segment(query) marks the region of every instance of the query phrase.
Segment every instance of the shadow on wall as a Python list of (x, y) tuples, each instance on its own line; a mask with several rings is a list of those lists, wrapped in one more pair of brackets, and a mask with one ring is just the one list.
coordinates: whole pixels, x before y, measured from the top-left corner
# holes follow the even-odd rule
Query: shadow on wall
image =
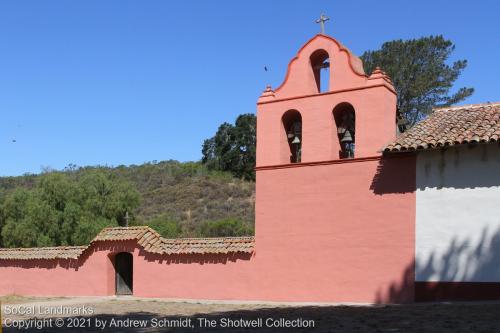
[(72, 269), (78, 271), (79, 269), (96, 250), (92, 247), (87, 249), (76, 259), (35, 259), (23, 260), (19, 259), (13, 260), (0, 260), (0, 267), (16, 267), (26, 269), (36, 268), (47, 269), (54, 269), (58, 267), (61, 267), (68, 270)]
[[(418, 163), (420, 167), (417, 167), (417, 158), (415, 153), (400, 153), (383, 156), (378, 165), (376, 174), (373, 179), (370, 188), (375, 194), (406, 193), (429, 188), (451, 188), (458, 189), (500, 186), (500, 145), (490, 144), (477, 144), (463, 147), (454, 147), (431, 151), (419, 152)], [(479, 171), (471, 175), (471, 170)], [(421, 179), (417, 183), (416, 178)]]
[[(461, 189), (482, 187), (487, 188), (494, 186), (500, 186), (500, 145), (490, 144), (477, 144), (468, 146), (454, 147), (419, 153), (417, 176), (420, 180), (417, 184), (418, 190), (424, 190), (427, 188), (438, 188), (436, 189), (448, 188)], [(474, 170), (477, 172), (470, 172)]]
[(153, 254), (146, 251), (134, 241), (109, 241), (103, 243), (101, 242), (94, 244), (88, 248), (80, 255), (78, 259), (47, 259), (25, 260), (0, 260), (0, 267), (17, 267), (27, 269), (33, 268), (52, 269), (59, 267), (66, 269), (70, 269), (78, 271), (93, 254), (100, 251), (104, 251), (109, 252), (109, 256), (122, 252), (133, 252), (135, 248), (139, 247), (139, 256), (150, 262), (156, 261), (161, 264), (189, 264), (193, 263), (204, 264), (225, 264), (229, 262), (235, 262), (238, 260), (250, 260), (253, 254), (249, 253), (206, 254), (175, 254), (171, 255)]
[(109, 251), (110, 253), (131, 252), (136, 246), (135, 241), (128, 241), (122, 242), (110, 241), (105, 243), (98, 242), (91, 245), (83, 251), (77, 259), (46, 259), (24, 260), (0, 260), (0, 267), (16, 267), (28, 269), (31, 268), (35, 268), (54, 269), (58, 267), (78, 271), (94, 253), (102, 251)]
[(149, 262), (157, 262), (160, 264), (191, 264), (196, 263), (201, 265), (206, 264), (225, 264), (229, 262), (235, 262), (238, 260), (245, 260), (247, 261), (251, 259), (252, 255), (251, 253), (238, 253), (216, 254), (176, 254), (168, 255), (154, 254), (147, 252), (141, 248), (139, 252), (139, 255)]
[[(417, 210), (416, 261), (409, 263), (399, 281), (393, 283), (388, 287), (380, 289), (376, 296), (376, 303), (395, 302), (404, 302), (410, 291), (414, 291), (416, 301), (447, 300), (500, 299), (500, 262), (500, 204), (496, 204), (500, 197), (500, 145), (477, 145), (420, 152), (415, 160), (407, 159), (397, 160), (393, 155), (385, 156), (381, 159), (370, 189), (378, 195), (411, 191), (410, 179), (416, 192)], [(407, 162), (414, 164), (414, 170), (409, 166)]]
[(465, 238), (461, 240), (454, 238), (444, 251), (434, 251), (425, 257), (409, 263), (402, 276), (400, 281), (392, 283), (387, 289), (380, 289), (377, 293), (375, 303), (404, 303), (409, 301), (408, 295), (414, 289), (414, 301), (456, 301), (479, 300), (500, 300), (500, 227), (490, 232), (487, 228), (482, 229), (480, 241)]
[(415, 172), (416, 162), (416, 158), (414, 154), (408, 154), (403, 153), (395, 155), (384, 155), (379, 162), (376, 173), (370, 186), (370, 190), (379, 195), (401, 193), (410, 193), (415, 191), (416, 187)]

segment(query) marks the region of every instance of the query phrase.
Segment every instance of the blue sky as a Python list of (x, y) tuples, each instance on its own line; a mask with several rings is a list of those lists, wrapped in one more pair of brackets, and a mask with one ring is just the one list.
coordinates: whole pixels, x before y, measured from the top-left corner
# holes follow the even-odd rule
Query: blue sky
[[(255, 112), (256, 100), (267, 83), (275, 87), (281, 83), (288, 63), (301, 45), (320, 30), (314, 21), (323, 10), (330, 18), (325, 31), (359, 55), (365, 50), (379, 48), (384, 41), (442, 34), (457, 44), (453, 59), (467, 59), (469, 64), (456, 86), (473, 86), (477, 92), (465, 102), (472, 103), (500, 100), (498, 81), (500, 74), (500, 26), (497, 22), (500, 2), (492, 0), (469, 2), (445, 1), (337, 1), (314, 0), (250, 1), (138, 1), (117, 0), (45, 1), (1, 0), (0, 6), (0, 175), (18, 175), (28, 172), (37, 173), (44, 167), (60, 169), (71, 163), (79, 165), (102, 165), (139, 164), (146, 161), (174, 159), (183, 161), (199, 159), (202, 141), (212, 135), (223, 121), (233, 122), (238, 114)], [(271, 69), (268, 73), (263, 70), (264, 65)]]

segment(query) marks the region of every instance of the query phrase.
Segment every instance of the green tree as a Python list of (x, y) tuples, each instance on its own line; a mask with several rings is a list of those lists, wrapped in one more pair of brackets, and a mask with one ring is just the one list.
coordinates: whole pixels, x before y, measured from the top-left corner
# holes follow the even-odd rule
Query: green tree
[(362, 58), (366, 74), (371, 73), (378, 66), (389, 75), (393, 82), (398, 95), (397, 104), (398, 109), (410, 126), (423, 119), (432, 112), (432, 107), (448, 106), (462, 101), (474, 92), (473, 88), (463, 87), (453, 94), (449, 94), (454, 83), (467, 65), (467, 60), (457, 60), (448, 66), (447, 61), (455, 48), (454, 44), (442, 36), (431, 36), (417, 39), (405, 40), (395, 40), (384, 43), (379, 50), (363, 52)]
[(3, 188), (0, 188), (0, 248), (3, 247), (3, 241), (1, 235), (1, 231), (5, 223), (5, 217), (3, 208), (6, 196), (5, 191)]
[(139, 195), (136, 189), (127, 182), (117, 179), (104, 170), (100, 169), (94, 169), (79, 177), (72, 173), (51, 172), (42, 174), (32, 189), (18, 189), (5, 196), (0, 208), (0, 216), (2, 228), (1, 233), (3, 246), (10, 247), (30, 247), (45, 246), (78, 245), (86, 244), (103, 228), (107, 226), (115, 226), (123, 223), (123, 217), (127, 211), (132, 212), (139, 204)]
[(225, 237), (248, 236), (253, 235), (254, 232), (253, 227), (239, 220), (231, 218), (215, 221), (206, 221), (199, 226), (199, 235), (202, 237)]
[(255, 174), (254, 170), (255, 164), (256, 136), (256, 117), (252, 114), (241, 114), (236, 120), (235, 125), (224, 123), (220, 125), (214, 137), (204, 141), (202, 148), (202, 162), (211, 170), (229, 171), (236, 177), (253, 180), (255, 179)]
[(181, 233), (181, 227), (179, 223), (171, 218), (165, 214), (157, 216), (145, 223), (147, 225), (159, 233), (162, 237), (169, 238), (177, 238)]

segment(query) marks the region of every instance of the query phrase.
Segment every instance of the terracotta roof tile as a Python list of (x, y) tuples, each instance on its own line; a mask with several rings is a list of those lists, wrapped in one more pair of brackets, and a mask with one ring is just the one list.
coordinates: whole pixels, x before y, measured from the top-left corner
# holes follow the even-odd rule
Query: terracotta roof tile
[(222, 238), (197, 238), (175, 239), (163, 239), (163, 247), (166, 254), (178, 254), (183, 253), (188, 254), (211, 253), (223, 253), (240, 252), (249, 253), (253, 252), (254, 242), (254, 237), (226, 237)]
[(486, 103), (436, 109), (429, 117), (418, 123), (386, 146), (383, 150), (385, 152), (398, 152), (430, 149), (449, 146), (473, 143), (482, 143), (495, 142), (499, 141), (500, 133), (500, 102), (498, 103)]
[(147, 252), (156, 253), (162, 253), (163, 249), (161, 245), (161, 236), (154, 230), (149, 227), (145, 226), (137, 226), (133, 227), (122, 227), (106, 228), (101, 231), (94, 239), (91, 243), (102, 241), (113, 241), (136, 240), (138, 244), (144, 248)]
[(134, 227), (123, 227), (105, 228), (94, 238), (88, 246), (56, 247), (34, 248), (0, 248), (0, 259), (7, 260), (61, 259), (76, 259), (88, 248), (95, 243), (105, 241), (118, 241), (135, 240), (145, 251), (150, 253), (171, 255), (172, 254), (216, 254), (241, 253), (252, 253), (254, 246), (254, 237), (239, 237), (167, 239), (163, 238), (154, 230), (146, 226), (136, 226)]
[(43, 259), (77, 259), (87, 248), (87, 246), (66, 246), (64, 247), (54, 247), (32, 248), (0, 248), (0, 259), (7, 260), (20, 260)]

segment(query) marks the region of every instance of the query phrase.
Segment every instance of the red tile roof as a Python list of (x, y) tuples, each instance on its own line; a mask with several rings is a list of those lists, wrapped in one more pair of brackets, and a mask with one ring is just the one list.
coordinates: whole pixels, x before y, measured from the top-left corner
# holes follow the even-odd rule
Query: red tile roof
[(20, 260), (43, 259), (77, 259), (87, 248), (87, 246), (63, 246), (61, 247), (54, 247), (32, 248), (0, 248), (0, 259), (7, 260)]
[(123, 227), (105, 228), (94, 238), (88, 246), (45, 247), (43, 248), (0, 248), (0, 260), (23, 260), (46, 259), (76, 259), (87, 249), (94, 243), (105, 241), (118, 241), (135, 240), (147, 252), (157, 254), (163, 254), (167, 255), (176, 254), (217, 254), (240, 253), (252, 253), (254, 246), (254, 237), (239, 237), (167, 239), (163, 238), (154, 230), (146, 226), (137, 226), (133, 227)]
[(163, 239), (163, 248), (165, 253), (170, 254), (178, 254), (185, 253), (183, 254), (221, 253), (225, 254), (234, 252), (253, 253), (254, 241), (254, 237), (224, 237), (222, 238), (196, 238), (174, 239)]
[(474, 143), (500, 142), (500, 102), (496, 103), (488, 103), (468, 105), (436, 109), (430, 116), (396, 138), (396, 140), (388, 144), (383, 150), (385, 152), (396, 152), (422, 150), (458, 145)]
[(143, 247), (147, 252), (160, 254), (163, 253), (163, 248), (162, 237), (154, 230), (147, 226), (136, 226), (134, 227), (116, 227), (103, 229), (94, 239), (90, 244), (101, 241), (115, 241), (136, 240), (139, 245)]

